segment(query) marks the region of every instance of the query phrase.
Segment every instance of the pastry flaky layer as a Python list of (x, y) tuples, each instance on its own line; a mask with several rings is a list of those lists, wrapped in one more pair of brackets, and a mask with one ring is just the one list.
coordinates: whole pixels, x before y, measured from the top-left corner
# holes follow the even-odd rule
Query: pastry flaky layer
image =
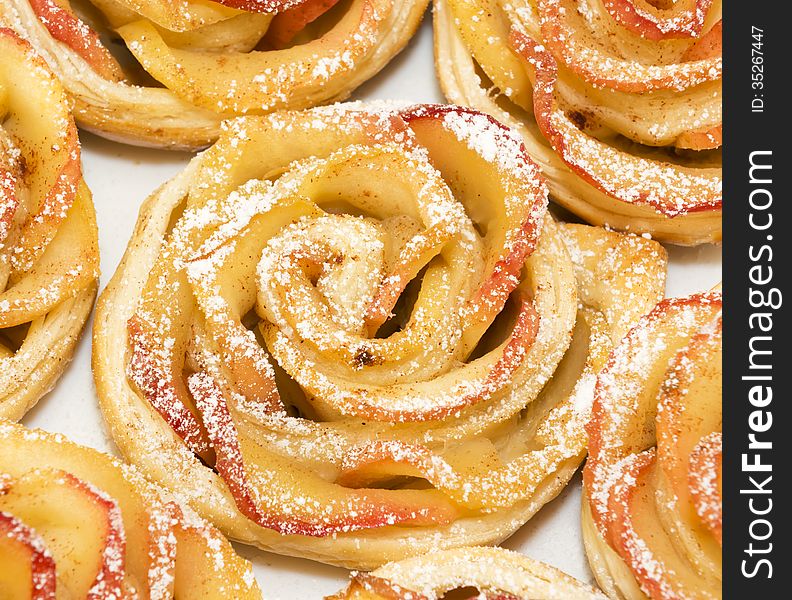
[(589, 222), (635, 233), (649, 233), (658, 240), (687, 245), (721, 241), (722, 172), (721, 162), (722, 91), (721, 0), (682, 0), (664, 3), (640, 0), (434, 0), (436, 67), (443, 91), (450, 101), (478, 108), (520, 132), (528, 150), (548, 178), (552, 199)]
[(0, 213), (0, 418), (18, 420), (50, 389), (67, 364), (91, 309), (96, 292), (99, 262), (97, 228), (91, 196), (82, 177), (79, 142), (64, 90), (44, 61), (36, 55), (32, 47), (10, 30), (0, 27)]
[(509, 550), (486, 547), (465, 547), (432, 553), (388, 564), (370, 573), (353, 573), (350, 585), (342, 592), (327, 598), (327, 600), (427, 600), (446, 597), (447, 594), (464, 590), (463, 598), (481, 598), (504, 600), (530, 599), (535, 600), (607, 600), (602, 593), (554, 568)]
[(0, 22), (27, 37), (61, 79), (74, 105), (74, 114), (80, 126), (110, 138), (134, 144), (186, 149), (202, 149), (218, 137), (222, 120), (239, 115), (262, 114), (281, 109), (301, 109), (347, 98), (353, 90), (382, 69), (405, 45), (416, 30), (429, 0), (159, 0), (4, 0), (0, 5)]
[(60, 436), (0, 421), (0, 590), (5, 598), (23, 599), (86, 598), (136, 598), (158, 600), (173, 598), (215, 599), (220, 598), (249, 599), (262, 598), (249, 563), (237, 555), (229, 542), (215, 529), (157, 487), (146, 481), (137, 471), (107, 455), (73, 443)]
[(613, 599), (715, 599), (721, 597), (722, 489), (722, 369), (721, 292), (712, 292), (679, 299), (664, 300), (647, 316), (642, 319), (613, 351), (597, 382), (592, 418), (588, 426), (589, 456), (584, 474), (583, 531), (589, 562), (603, 590)]
[(94, 330), (94, 372), (103, 412), (121, 452), (150, 476), (173, 490), (232, 538), (276, 552), (357, 568), (367, 568), (435, 549), (504, 540), (561, 490), (582, 460), (594, 380), (613, 344), (662, 297), (666, 257), (657, 242), (586, 226), (557, 224), (546, 213), (546, 187), (518, 136), (486, 115), (459, 106), (344, 105), (240, 119), (228, 123), (218, 142), (146, 200), (123, 261), (100, 300)]

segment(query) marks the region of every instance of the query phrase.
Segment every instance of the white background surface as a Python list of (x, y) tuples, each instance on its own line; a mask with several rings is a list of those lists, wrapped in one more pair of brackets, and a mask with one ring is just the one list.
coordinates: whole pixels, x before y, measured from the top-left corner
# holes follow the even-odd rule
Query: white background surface
[[(100, 290), (104, 287), (118, 264), (134, 225), (140, 204), (154, 189), (181, 170), (190, 158), (189, 154), (143, 149), (116, 144), (88, 134), (81, 134), (85, 178), (93, 193), (98, 218), (102, 273)], [(23, 421), (25, 425), (63, 433), (79, 443), (117, 454), (104, 426), (98, 407), (90, 369), (90, 322), (72, 363), (56, 386)], [(591, 581), (582, 547), (578, 515), (580, 479), (579, 473), (562, 494), (503, 545), (549, 563), (585, 581)], [(305, 560), (282, 557), (238, 545), (239, 552), (254, 562), (257, 577), (266, 599), (298, 599), (319, 598), (343, 588), (348, 577), (347, 571)], [(406, 99), (414, 101), (439, 102), (443, 99), (434, 75), (430, 17), (428, 13), (420, 31), (403, 53), (375, 78), (358, 90), (353, 99)], [(691, 249), (669, 247), (670, 263), (667, 290), (668, 296), (677, 296), (708, 289), (721, 280), (721, 255), (719, 246), (705, 246)]]

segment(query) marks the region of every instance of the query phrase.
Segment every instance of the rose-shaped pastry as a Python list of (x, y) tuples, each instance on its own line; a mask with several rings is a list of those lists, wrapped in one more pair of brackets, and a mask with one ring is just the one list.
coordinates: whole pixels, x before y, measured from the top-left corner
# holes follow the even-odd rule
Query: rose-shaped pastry
[(93, 599), (146, 598), (154, 599), (179, 598), (210, 599), (219, 598), (252, 599), (261, 597), (249, 563), (238, 555), (220, 533), (157, 487), (145, 480), (136, 470), (90, 448), (79, 446), (59, 436), (0, 421), (0, 590), (4, 598), (23, 599), (86, 598)]
[(720, 0), (678, 0), (672, 3), (646, 0), (435, 0), (436, 67), (445, 95), (452, 101), (482, 110), (522, 133), (528, 151), (549, 178), (551, 198), (591, 223), (639, 233), (649, 233), (661, 240), (687, 245), (721, 240), (722, 193), (721, 146), (722, 107), (721, 4)]
[(353, 90), (378, 72), (405, 46), (420, 22), (429, 0), (149, 0), (90, 0), (84, 3), (65, 0), (4, 0), (0, 5), (0, 21), (26, 36), (57, 73), (74, 102), (74, 115), (79, 125), (107, 137), (130, 143), (188, 149), (203, 148), (218, 137), (222, 119), (245, 114), (262, 114), (281, 109), (301, 109), (347, 98)]
[(584, 473), (583, 531), (589, 561), (602, 589), (613, 599), (712, 599), (721, 597), (721, 540), (722, 371), (721, 292), (713, 292), (664, 301), (642, 319), (615, 349), (598, 379), (591, 421), (588, 426), (590, 453)]
[(94, 368), (103, 411), (121, 451), (154, 479), (185, 494), (185, 499), (233, 538), (276, 551), (364, 569), (440, 546), (455, 546), (503, 540), (560, 491), (581, 461), (595, 375), (614, 343), (662, 297), (665, 254), (655, 242), (586, 226), (560, 225), (545, 215), (546, 189), (518, 136), (487, 116), (469, 109), (445, 106), (368, 106), (355, 104), (232, 121), (219, 140), (145, 203), (125, 258), (100, 301), (94, 331)]
[(51, 388), (68, 363), (92, 306), (98, 274), (98, 238), (91, 195), (82, 177), (79, 143), (64, 91), (43, 60), (36, 55), (30, 45), (7, 29), (0, 28), (0, 195), (0, 418), (17, 420)]
[(593, 588), (552, 567), (511, 551), (499, 548), (481, 547), (468, 547), (437, 552), (388, 564), (371, 573), (354, 573), (350, 584), (346, 590), (328, 598), (327, 600), (427, 600), (446, 597), (450, 593), (465, 593), (459, 598), (484, 598), (494, 600), (606, 600), (605, 596)]

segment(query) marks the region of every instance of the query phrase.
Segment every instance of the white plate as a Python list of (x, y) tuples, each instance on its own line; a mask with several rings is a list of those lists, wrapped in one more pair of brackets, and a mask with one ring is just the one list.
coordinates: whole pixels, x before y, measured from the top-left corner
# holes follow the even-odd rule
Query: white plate
[[(85, 178), (93, 193), (98, 218), (103, 288), (112, 275), (122, 255), (136, 220), (140, 204), (154, 189), (181, 170), (190, 158), (188, 154), (144, 149), (121, 145), (87, 134), (81, 134)], [(65, 434), (75, 441), (108, 452), (119, 454), (109, 437), (99, 412), (90, 369), (90, 324), (78, 347), (74, 360), (56, 386), (22, 422), (27, 425)], [(558, 498), (546, 507), (503, 545), (549, 563), (584, 581), (592, 581), (583, 552), (579, 523), (579, 498), (580, 478), (578, 474)], [(406, 49), (378, 76), (358, 90), (353, 99), (405, 99), (424, 102), (444, 102), (434, 74), (431, 23), (428, 13), (419, 32)], [(237, 545), (241, 553), (254, 562), (256, 575), (266, 599), (320, 598), (342, 588), (348, 578), (348, 571), (305, 560), (284, 557)], [(670, 262), (667, 292), (670, 297), (709, 289), (721, 280), (721, 251), (717, 246), (705, 246), (694, 249), (669, 248)]]

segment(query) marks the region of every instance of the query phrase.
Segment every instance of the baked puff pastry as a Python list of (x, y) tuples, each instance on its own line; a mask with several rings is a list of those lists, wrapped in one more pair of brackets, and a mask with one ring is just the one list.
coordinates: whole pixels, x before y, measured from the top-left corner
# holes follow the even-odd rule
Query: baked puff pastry
[(460, 593), (459, 598), (484, 598), (494, 600), (607, 600), (602, 593), (554, 568), (509, 550), (486, 547), (466, 547), (438, 552), (388, 564), (371, 573), (353, 573), (352, 581), (346, 590), (326, 600), (427, 600), (448, 597), (448, 593)]
[(250, 563), (239, 556), (220, 533), (145, 479), (134, 469), (107, 455), (75, 444), (59, 436), (5, 422), (0, 422), (0, 596), (17, 600), (66, 598), (111, 599), (141, 598), (152, 599), (181, 598), (202, 599), (231, 598), (243, 600), (261, 598)]
[(659, 240), (685, 245), (721, 241), (722, 174), (721, 161), (722, 93), (721, 0), (678, 0), (674, 2), (632, 0), (434, 0), (436, 66), (443, 91), (450, 101), (478, 108), (520, 132), (529, 152), (548, 177), (552, 199), (588, 222), (637, 233), (648, 233)]
[(92, 306), (98, 274), (98, 242), (95, 215), (90, 193), (82, 177), (79, 142), (64, 91), (44, 61), (36, 55), (30, 45), (8, 29), (0, 28), (0, 197), (0, 418), (18, 420), (51, 388), (68, 363)]
[(363, 569), (436, 548), (494, 542), (505, 539), (562, 489), (582, 459), (594, 378), (613, 344), (662, 297), (666, 254), (656, 242), (581, 225), (561, 225), (546, 216), (546, 188), (517, 135), (484, 114), (460, 107), (351, 104), (230, 121), (219, 141), (146, 201), (123, 261), (100, 300), (94, 330), (94, 370), (104, 416), (121, 451), (156, 480), (176, 491), (232, 538), (277, 552)]
[(301, 109), (347, 98), (353, 90), (381, 70), (405, 45), (418, 26), (429, 0), (97, 0), (4, 0), (0, 5), (1, 20), (27, 37), (62, 80), (73, 101), (75, 118), (80, 126), (109, 138), (129, 143), (183, 149), (202, 149), (219, 136), (221, 120), (238, 115), (264, 114), (281, 109)]
[(721, 597), (722, 496), (722, 335), (720, 291), (664, 301), (642, 319), (615, 349), (598, 379), (591, 421), (588, 426), (589, 456), (584, 473), (583, 533), (588, 558), (598, 581), (609, 597), (616, 599), (713, 599)]

